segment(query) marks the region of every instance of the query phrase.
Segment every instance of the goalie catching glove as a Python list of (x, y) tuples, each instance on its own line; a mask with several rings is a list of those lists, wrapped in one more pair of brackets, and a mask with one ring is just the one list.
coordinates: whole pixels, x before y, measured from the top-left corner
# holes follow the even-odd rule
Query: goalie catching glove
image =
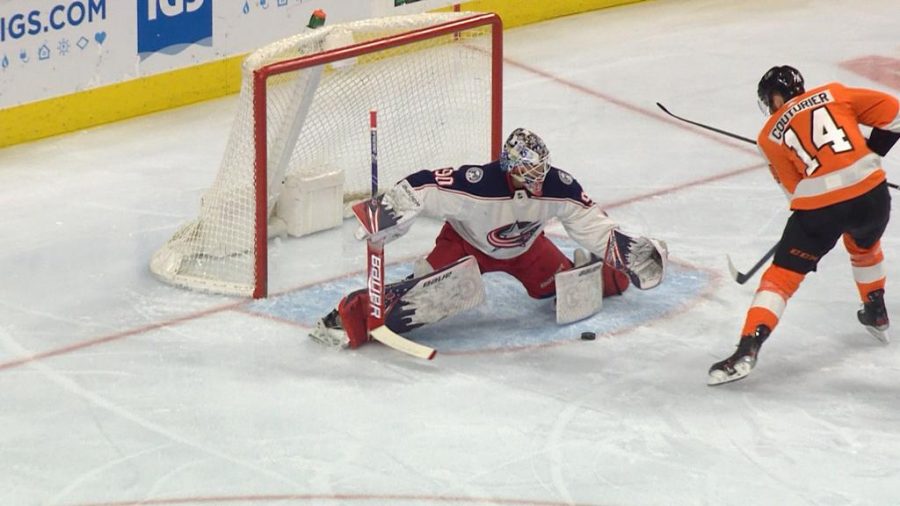
[(360, 224), (354, 236), (359, 240), (388, 243), (406, 234), (410, 228), (414, 219), (422, 209), (422, 204), (407, 180), (403, 180), (382, 195), (355, 204), (352, 209)]
[(665, 274), (668, 254), (667, 246), (664, 241), (642, 237), (633, 237), (614, 229), (610, 235), (606, 253), (605, 262), (614, 268), (625, 272), (631, 281), (638, 289), (645, 290), (653, 288), (660, 284)]

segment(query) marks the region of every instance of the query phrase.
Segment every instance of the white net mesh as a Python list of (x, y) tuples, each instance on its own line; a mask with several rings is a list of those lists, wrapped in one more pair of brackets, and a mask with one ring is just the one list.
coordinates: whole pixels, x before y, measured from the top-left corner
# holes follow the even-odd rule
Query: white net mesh
[[(290, 175), (312, 176), (338, 170), (344, 171), (344, 203), (369, 196), (371, 182), (368, 111), (378, 110), (379, 187), (386, 188), (413, 171), (487, 161), (491, 155), (492, 77), (491, 26), (483, 26), (413, 43), (392, 44), (354, 58), (272, 76), (267, 81), (266, 125), (268, 162), (267, 207), (270, 214), (277, 202), (284, 179)], [(361, 21), (317, 29), (273, 43), (249, 55), (243, 65), (243, 80), (238, 110), (216, 180), (203, 197), (197, 219), (181, 227), (151, 259), (151, 269), (158, 277), (177, 285), (214, 292), (251, 296), (258, 281), (255, 276), (255, 191), (253, 116), (253, 72), (267, 65), (346, 46), (411, 32), (472, 16), (473, 13), (430, 13)]]

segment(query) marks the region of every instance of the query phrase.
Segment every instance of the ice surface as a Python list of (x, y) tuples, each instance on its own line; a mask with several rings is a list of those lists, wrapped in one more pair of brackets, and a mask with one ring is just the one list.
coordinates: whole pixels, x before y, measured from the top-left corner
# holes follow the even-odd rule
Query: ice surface
[[(724, 255), (730, 254), (740, 270), (750, 266), (777, 240), (788, 211), (754, 147), (674, 121), (654, 106), (660, 101), (674, 113), (749, 137), (764, 123), (755, 103), (756, 82), (775, 63), (798, 66), (810, 84), (834, 80), (900, 93), (898, 89), (846, 69), (841, 63), (874, 55), (897, 58), (900, 11), (893, 0), (792, 2), (651, 1), (510, 30), (505, 37), (505, 127), (527, 126), (544, 136), (556, 165), (573, 173), (596, 201), (627, 229), (667, 240), (674, 263), (669, 280), (655, 292), (628, 291), (592, 319), (562, 329), (554, 326), (548, 301), (529, 301), (515, 282), (498, 274), (487, 276), (489, 301), (478, 311), (419, 330), (416, 336), (442, 351), (433, 362), (416, 361), (377, 344), (342, 352), (322, 348), (305, 337), (314, 320), (360, 279), (364, 247), (352, 238), (353, 226), (271, 245), (271, 299), (260, 302), (192, 293), (158, 283), (147, 270), (148, 257), (182, 222), (192, 217), (218, 166), (235, 106), (233, 97), (0, 151), (0, 234), (4, 239), (0, 288), (0, 504), (296, 504), (887, 505), (900, 503), (900, 359), (895, 345), (878, 345), (854, 319), (858, 303), (846, 253), (839, 246), (803, 284), (747, 380), (715, 388), (705, 386), (708, 366), (731, 353), (756, 281), (740, 286), (729, 280)], [(421, 223), (385, 253), (397, 276), (430, 247), (438, 224)], [(890, 289), (898, 275), (897, 225), (891, 224), (883, 241), (887, 258), (889, 311), (898, 307)], [(889, 177), (899, 179), (900, 152), (885, 159)], [(576, 339), (586, 327), (599, 333), (592, 343)]]

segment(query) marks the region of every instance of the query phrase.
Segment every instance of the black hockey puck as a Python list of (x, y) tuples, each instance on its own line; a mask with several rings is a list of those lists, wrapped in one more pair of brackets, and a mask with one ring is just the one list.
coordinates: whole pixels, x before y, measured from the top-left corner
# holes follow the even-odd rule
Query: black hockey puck
[(580, 338), (583, 340), (595, 340), (596, 336), (597, 335), (593, 332), (585, 331), (587, 332), (582, 332)]

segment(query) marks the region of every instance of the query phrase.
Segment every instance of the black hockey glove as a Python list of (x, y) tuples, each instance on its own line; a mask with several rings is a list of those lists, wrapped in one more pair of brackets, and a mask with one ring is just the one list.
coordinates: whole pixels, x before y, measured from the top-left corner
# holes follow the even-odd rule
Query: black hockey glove
[(883, 157), (887, 155), (887, 154), (900, 137), (900, 133), (896, 133), (878, 128), (873, 128), (871, 133), (867, 141), (867, 145), (870, 150)]

